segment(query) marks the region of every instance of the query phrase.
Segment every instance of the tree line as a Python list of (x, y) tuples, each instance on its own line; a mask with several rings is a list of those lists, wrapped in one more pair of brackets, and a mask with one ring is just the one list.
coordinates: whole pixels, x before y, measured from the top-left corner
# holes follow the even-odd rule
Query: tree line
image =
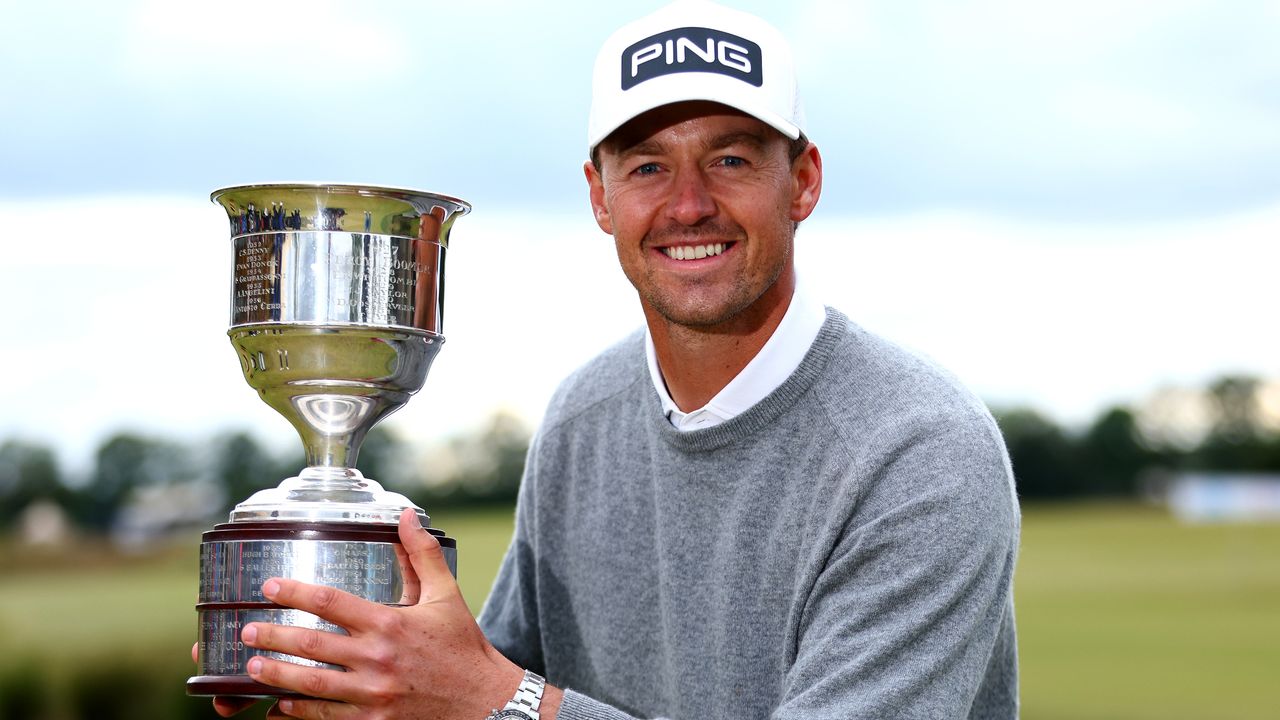
[[(139, 521), (138, 515), (150, 513), (148, 531), (164, 530), (157, 525), (204, 525), (225, 520), (230, 509), (257, 491), (278, 485), (282, 479), (295, 475), (305, 465), (301, 447), (281, 457), (244, 430), (224, 432), (206, 442), (189, 443), (133, 432), (111, 434), (95, 450), (89, 470), (77, 476), (63, 471), (53, 446), (16, 437), (0, 443), (0, 533), (13, 530), (31, 506), (56, 507), (77, 530), (103, 535)], [(419, 462), (416, 449), (385, 426), (374, 427), (363, 444), (355, 467), (390, 490), (402, 493), (424, 508), (512, 502), (515, 498), (530, 437), (528, 426), (510, 414), (498, 413), (478, 431), (450, 439), (432, 450), (429, 463)]]
[(1164, 432), (1143, 426), (1143, 418), (1161, 410), (1117, 405), (1102, 412), (1082, 430), (1073, 432), (1028, 407), (994, 411), (1008, 447), (1020, 496), (1026, 499), (1052, 499), (1097, 496), (1131, 496), (1180, 473), (1280, 473), (1280, 430), (1264, 400), (1265, 384), (1256, 377), (1226, 376), (1213, 381), (1206, 389), (1187, 399), (1195, 401), (1194, 416), (1165, 424)]
[[(1136, 495), (1149, 481), (1181, 472), (1280, 472), (1280, 432), (1263, 405), (1263, 383), (1255, 377), (1231, 376), (1218, 379), (1199, 392), (1201, 424), (1198, 434), (1158, 433), (1142, 426), (1151, 409), (1117, 406), (1105, 410), (1083, 429), (1070, 429), (1032, 408), (995, 409), (994, 415), (1006, 439), (1020, 495), (1024, 500)], [(53, 447), (19, 438), (0, 443), (0, 533), (11, 529), (34, 503), (58, 508), (74, 526), (89, 533), (107, 533), (147, 509), (147, 497), (153, 497), (151, 514), (173, 511), (181, 498), (198, 510), (201, 518), (175, 513), (168, 521), (174, 524), (219, 521), (239, 501), (296, 473), (303, 465), (301, 451), (279, 458), (246, 431), (232, 431), (195, 445), (124, 431), (107, 438), (95, 451), (91, 468), (79, 478), (64, 473)], [(361, 472), (427, 508), (484, 503), (510, 503), (515, 498), (530, 437), (529, 428), (514, 416), (498, 413), (480, 430), (453, 438), (433, 449), (426, 460), (388, 428), (376, 427), (364, 443), (357, 466)], [(176, 489), (199, 491), (182, 496)]]

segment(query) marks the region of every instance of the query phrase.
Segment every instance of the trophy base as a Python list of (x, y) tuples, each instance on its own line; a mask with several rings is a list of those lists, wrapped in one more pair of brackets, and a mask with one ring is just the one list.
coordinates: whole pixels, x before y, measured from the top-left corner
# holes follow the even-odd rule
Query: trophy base
[(258, 682), (246, 675), (236, 676), (198, 676), (189, 678), (186, 684), (186, 691), (188, 696), (213, 696), (267, 698), (296, 697), (305, 697), (299, 694), (291, 693), (275, 687)]
[[(222, 523), (203, 535), (201, 549), (201, 588), (196, 609), (199, 615), (198, 674), (187, 681), (187, 694), (260, 697), (297, 696), (291, 692), (259, 683), (247, 676), (246, 664), (255, 654), (309, 666), (342, 670), (341, 667), (294, 656), (257, 650), (244, 645), (240, 638), (244, 626), (251, 622), (265, 622), (346, 634), (344, 629), (309, 613), (281, 606), (266, 599), (260, 590), (268, 578), (280, 577), (333, 587), (374, 602), (395, 607), (416, 604), (420, 596), (419, 583), (393, 525), (329, 522), (261, 522)], [(456, 542), (437, 529), (427, 529), (441, 544), (451, 571), (456, 577)]]

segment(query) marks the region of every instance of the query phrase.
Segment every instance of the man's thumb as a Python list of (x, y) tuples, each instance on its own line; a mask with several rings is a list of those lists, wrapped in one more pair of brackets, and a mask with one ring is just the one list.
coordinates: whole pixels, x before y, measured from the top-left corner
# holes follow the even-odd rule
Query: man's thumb
[(450, 570), (442, 548), (437, 539), (422, 527), (414, 508), (406, 508), (400, 517), (399, 536), (413, 570), (417, 575), (421, 588), (421, 596), (418, 602), (432, 602), (459, 593), (456, 581)]

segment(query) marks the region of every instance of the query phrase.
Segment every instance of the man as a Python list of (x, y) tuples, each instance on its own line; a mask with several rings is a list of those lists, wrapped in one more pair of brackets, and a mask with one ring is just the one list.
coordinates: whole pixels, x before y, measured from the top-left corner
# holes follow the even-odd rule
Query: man
[(776, 31), (756, 18), (705, 2), (679, 2), (625, 27), (607, 41), (596, 63), (586, 176), (595, 220), (615, 241), (620, 262), (640, 299), (647, 327), (569, 377), (556, 394), (529, 453), (513, 541), (478, 625), (472, 621), (434, 542), (406, 512), (400, 533), (425, 591), (421, 605), (395, 610), (327, 589), (284, 580), (267, 581), (267, 598), (326, 617), (350, 631), (344, 636), (253, 623), (243, 633), (249, 645), (343, 665), (346, 673), (257, 658), (248, 668), (256, 679), (325, 700), (282, 700), (276, 712), (306, 718), (431, 717), (479, 720), (501, 706), (499, 717), (567, 720), (642, 717), (700, 718), (1010, 718), (1018, 714), (1011, 588), (1019, 515), (1001, 437), (985, 408), (943, 372), (879, 339), (813, 300), (795, 280), (794, 230), (815, 208), (822, 186), (822, 157), (803, 134), (789, 47)]

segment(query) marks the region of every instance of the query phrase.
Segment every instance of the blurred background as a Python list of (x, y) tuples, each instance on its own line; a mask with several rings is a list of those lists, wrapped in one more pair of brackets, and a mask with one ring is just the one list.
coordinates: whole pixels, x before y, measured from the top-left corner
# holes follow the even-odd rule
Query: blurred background
[[(422, 392), (365, 443), (360, 468), (423, 505), (460, 546), (463, 590), (478, 613), (511, 530), (511, 506), (529, 436), (559, 378), (642, 322), (636, 301), (588, 210), (582, 173), (591, 61), (607, 33), (660, 4), (226, 1), (207, 5), (141, 0), (96, 3), (0, 1), (0, 303), (6, 309), (0, 383), (0, 718), (211, 717), (207, 702), (183, 697), (193, 636), (199, 536), (239, 501), (302, 466), (293, 430), (246, 387), (226, 337), (231, 259), (225, 215), (206, 198), (218, 186), (276, 180), (322, 180), (413, 187), (459, 196), (476, 207), (455, 226), (449, 254), (446, 344)], [(1280, 332), (1274, 323), (1280, 206), (1280, 5), (1274, 2), (800, 0), (734, 3), (777, 24), (796, 46), (811, 137), (823, 151), (827, 179), (821, 204), (797, 239), (801, 281), (862, 325), (939, 361), (989, 402), (1007, 436), (1025, 512), (1017, 604), (1025, 718), (1274, 718), (1280, 650)]]

